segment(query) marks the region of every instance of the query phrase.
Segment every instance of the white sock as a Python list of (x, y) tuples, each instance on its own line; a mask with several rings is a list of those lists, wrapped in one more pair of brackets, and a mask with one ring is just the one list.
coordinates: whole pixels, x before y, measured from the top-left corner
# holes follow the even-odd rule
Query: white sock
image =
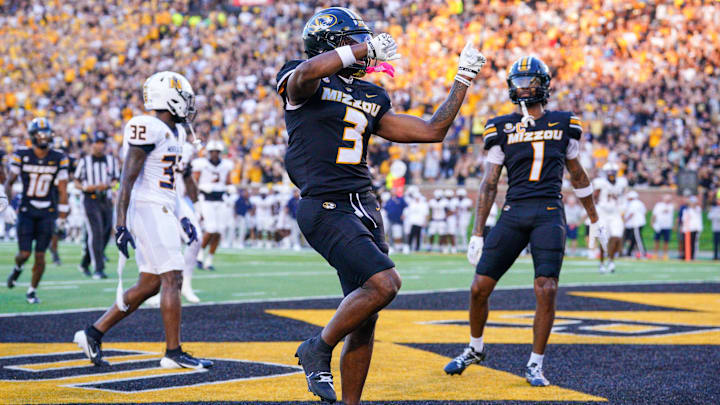
[(31, 286), (30, 285), (27, 291), (28, 294), (36, 291), (35, 288), (34, 288)]
[(212, 254), (207, 254), (205, 260), (204, 264), (207, 268), (207, 266), (212, 266), (213, 258), (214, 255)]
[(470, 339), (470, 347), (474, 350), (479, 353), (482, 352), (484, 345), (483, 341), (483, 337), (476, 338), (471, 336)]
[(533, 352), (532, 352), (529, 360), (527, 366), (532, 366), (530, 365), (535, 364), (537, 368), (542, 368), (543, 363), (544, 355), (537, 354)]

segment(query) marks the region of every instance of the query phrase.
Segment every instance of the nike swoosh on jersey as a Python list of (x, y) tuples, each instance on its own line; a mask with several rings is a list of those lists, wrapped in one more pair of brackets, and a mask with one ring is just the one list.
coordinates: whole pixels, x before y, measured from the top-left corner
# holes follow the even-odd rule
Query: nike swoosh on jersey
[(546, 208), (548, 211), (555, 210), (559, 207), (548, 207), (550, 206), (546, 207)]
[(552, 127), (560, 123), (558, 122), (553, 122), (555, 123), (550, 123), (549, 122), (548, 127)]
[(373, 98), (377, 96), (377, 94), (366, 94), (366, 97), (369, 98)]

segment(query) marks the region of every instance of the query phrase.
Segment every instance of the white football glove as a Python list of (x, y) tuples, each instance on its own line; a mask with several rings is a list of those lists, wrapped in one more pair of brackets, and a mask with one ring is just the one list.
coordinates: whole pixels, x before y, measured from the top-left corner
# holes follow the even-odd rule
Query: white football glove
[(484, 240), (482, 236), (473, 235), (470, 239), (468, 246), (467, 253), (467, 259), (471, 265), (476, 266), (480, 259), (484, 243)]
[(477, 49), (473, 45), (473, 41), (468, 41), (462, 51), (459, 59), (458, 70), (458, 74), (460, 74), (471, 79), (475, 78), (477, 74), (486, 62), (485, 56)]
[(396, 53), (398, 46), (392, 36), (386, 33), (382, 33), (372, 38), (367, 42), (368, 50), (368, 58), (381, 61), (390, 61), (400, 59), (401, 55)]
[(603, 224), (598, 221), (590, 225), (590, 238), (597, 240), (604, 252), (608, 252), (607, 248), (609, 239), (609, 235), (607, 230)]

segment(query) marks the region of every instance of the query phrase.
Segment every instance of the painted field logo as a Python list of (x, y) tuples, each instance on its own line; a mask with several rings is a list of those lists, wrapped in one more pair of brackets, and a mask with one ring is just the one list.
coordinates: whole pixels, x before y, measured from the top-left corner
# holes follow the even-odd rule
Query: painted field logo
[(74, 352), (61, 352), (38, 355), (12, 356), (0, 358), (0, 381), (18, 381), (82, 380), (83, 382), (57, 384), (64, 387), (104, 391), (114, 393), (136, 393), (179, 388), (288, 375), (300, 372), (301, 367), (261, 362), (226, 359), (213, 359), (214, 365), (212, 369), (193, 370), (189, 369), (163, 369), (159, 367), (159, 358), (163, 354), (131, 350), (106, 350), (103, 357), (112, 363), (112, 366), (98, 367), (91, 365), (82, 353)]

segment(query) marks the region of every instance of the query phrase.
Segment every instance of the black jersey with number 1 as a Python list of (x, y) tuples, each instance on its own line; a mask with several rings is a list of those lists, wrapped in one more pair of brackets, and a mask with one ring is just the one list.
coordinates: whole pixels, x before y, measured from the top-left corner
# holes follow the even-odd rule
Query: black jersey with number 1
[(302, 60), (295, 60), (284, 64), (277, 76), (277, 92), (283, 99), (285, 110), (285, 118), (289, 139), (285, 160), (286, 169), (293, 183), (299, 187), (303, 197), (331, 194), (361, 193), (371, 190), (371, 180), (366, 160), (368, 140), (378, 127), (381, 118), (391, 107), (390, 99), (384, 89), (372, 83), (355, 78), (347, 79), (334, 75), (322, 79), (316, 92), (301, 105), (293, 105), (288, 102), (286, 87), (289, 78)]
[(495, 117), (487, 122), (483, 136), (484, 147), (487, 151), (497, 144), (505, 155), (504, 164), (507, 168), (508, 186), (506, 201), (514, 201), (532, 198), (560, 198), (567, 151), (571, 139), (579, 140), (582, 133), (581, 121), (570, 112), (556, 111), (547, 111), (544, 115), (535, 121), (535, 126), (526, 128), (521, 122), (523, 115), (516, 113)]

